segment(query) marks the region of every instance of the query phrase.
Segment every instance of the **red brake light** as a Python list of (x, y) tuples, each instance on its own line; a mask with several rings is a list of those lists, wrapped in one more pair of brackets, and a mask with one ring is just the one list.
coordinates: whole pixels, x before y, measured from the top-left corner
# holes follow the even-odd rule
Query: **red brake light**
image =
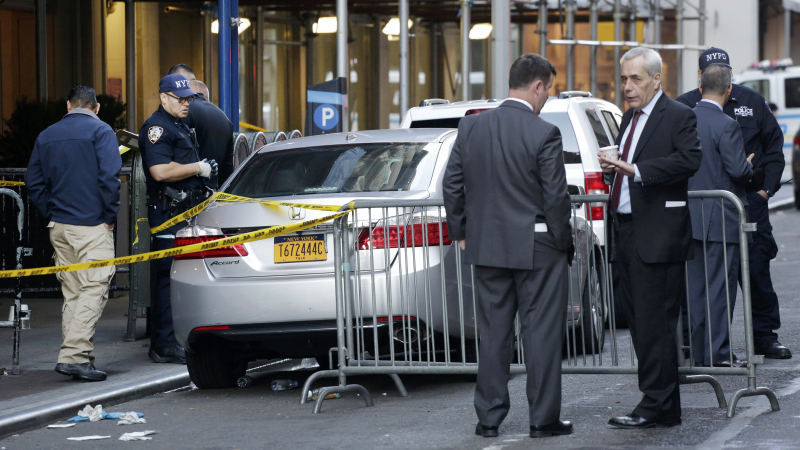
[[(585, 186), (587, 194), (591, 195), (596, 194), (609, 194), (609, 186), (603, 182), (603, 172), (595, 172), (593, 173), (585, 173)], [(596, 202), (591, 204), (590, 209), (591, 214), (590, 215), (592, 220), (603, 220), (603, 203)]]
[(230, 330), (230, 327), (226, 325), (220, 325), (216, 326), (210, 326), (198, 327), (193, 330), (194, 331), (211, 331), (226, 330)]
[(482, 109), (474, 109), (468, 110), (465, 114), (465, 116), (476, 114), (479, 114), (483, 112), (487, 111), (492, 108), (486, 108)]
[[(215, 258), (234, 257), (247, 256), (248, 253), (243, 244), (239, 244), (201, 252), (190, 253), (181, 255), (176, 255), (173, 259), (196, 259)], [(207, 242), (218, 240), (229, 236), (217, 235), (215, 236), (185, 237), (176, 237), (174, 247), (178, 247)]]
[[(366, 228), (361, 231), (358, 240), (358, 250), (381, 249), (386, 248), (387, 232), (388, 231), (389, 248), (410, 247), (422, 247), (427, 243), (428, 246), (438, 246), (441, 240), (442, 245), (450, 245), (451, 241), (448, 236), (447, 222), (429, 222), (427, 225), (427, 239), (423, 234), (423, 224), (415, 224), (408, 226), (396, 225), (385, 227), (374, 227), (370, 237), (370, 229)], [(441, 237), (439, 231), (441, 226)], [(370, 239), (371, 237), (372, 245), (370, 245)]]
[(793, 150), (796, 151), (800, 150), (800, 134), (799, 134), (795, 136), (793, 142)]

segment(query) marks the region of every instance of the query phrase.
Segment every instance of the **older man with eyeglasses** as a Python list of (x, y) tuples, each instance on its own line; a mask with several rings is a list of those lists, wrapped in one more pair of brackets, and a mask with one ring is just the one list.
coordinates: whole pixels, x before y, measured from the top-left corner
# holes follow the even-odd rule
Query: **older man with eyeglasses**
[[(187, 210), (206, 199), (211, 192), (205, 183), (217, 170), (217, 163), (213, 160), (200, 160), (195, 132), (182, 121), (187, 117), (190, 105), (197, 94), (190, 89), (189, 79), (179, 74), (172, 74), (160, 79), (160, 106), (143, 125), (139, 133), (139, 145), (144, 165), (148, 196), (148, 218), (150, 227), (158, 226), (174, 216)], [(148, 355), (155, 363), (185, 363), (185, 352), (174, 337), (170, 297), (170, 277), (171, 257), (152, 261), (151, 274), (151, 308), (149, 316), (151, 323), (151, 345)], [(163, 250), (174, 247), (175, 234), (184, 224), (178, 224), (154, 234), (152, 249)]]

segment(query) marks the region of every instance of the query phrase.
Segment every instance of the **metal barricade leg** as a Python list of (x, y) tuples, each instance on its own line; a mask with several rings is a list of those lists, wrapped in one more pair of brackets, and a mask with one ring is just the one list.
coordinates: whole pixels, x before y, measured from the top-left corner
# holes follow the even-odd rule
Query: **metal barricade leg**
[(681, 375), (679, 378), (679, 384), (683, 385), (686, 384), (709, 383), (714, 390), (720, 408), (727, 408), (728, 404), (725, 398), (721, 385), (717, 379), (710, 375)]

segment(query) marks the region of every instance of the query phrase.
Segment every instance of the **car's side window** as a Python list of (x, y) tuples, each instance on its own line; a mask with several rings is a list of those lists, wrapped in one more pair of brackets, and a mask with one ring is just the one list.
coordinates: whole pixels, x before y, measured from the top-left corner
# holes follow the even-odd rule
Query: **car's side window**
[(800, 78), (786, 78), (784, 82), (785, 102), (785, 108), (793, 108), (800, 107)]
[(750, 88), (759, 92), (765, 99), (768, 103), (770, 100), (770, 81), (767, 79), (762, 79), (760, 80), (750, 80), (739, 83), (741, 85)]
[(610, 142), (609, 137), (599, 117), (595, 108), (587, 108), (585, 112), (594, 133), (597, 143), (600, 148), (605, 147), (612, 145), (612, 142)]
[(619, 126), (614, 116), (611, 112), (603, 110), (602, 113), (605, 120), (608, 128), (611, 134), (611, 137), (615, 142), (619, 133)]

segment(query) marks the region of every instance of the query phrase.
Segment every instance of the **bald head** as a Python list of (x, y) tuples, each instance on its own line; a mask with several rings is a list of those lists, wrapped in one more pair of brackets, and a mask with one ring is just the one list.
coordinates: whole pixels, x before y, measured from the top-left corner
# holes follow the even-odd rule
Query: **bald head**
[(207, 86), (204, 82), (195, 79), (190, 81), (190, 88), (195, 92), (199, 94), (203, 95), (206, 100), (210, 100), (210, 94), (209, 90)]

